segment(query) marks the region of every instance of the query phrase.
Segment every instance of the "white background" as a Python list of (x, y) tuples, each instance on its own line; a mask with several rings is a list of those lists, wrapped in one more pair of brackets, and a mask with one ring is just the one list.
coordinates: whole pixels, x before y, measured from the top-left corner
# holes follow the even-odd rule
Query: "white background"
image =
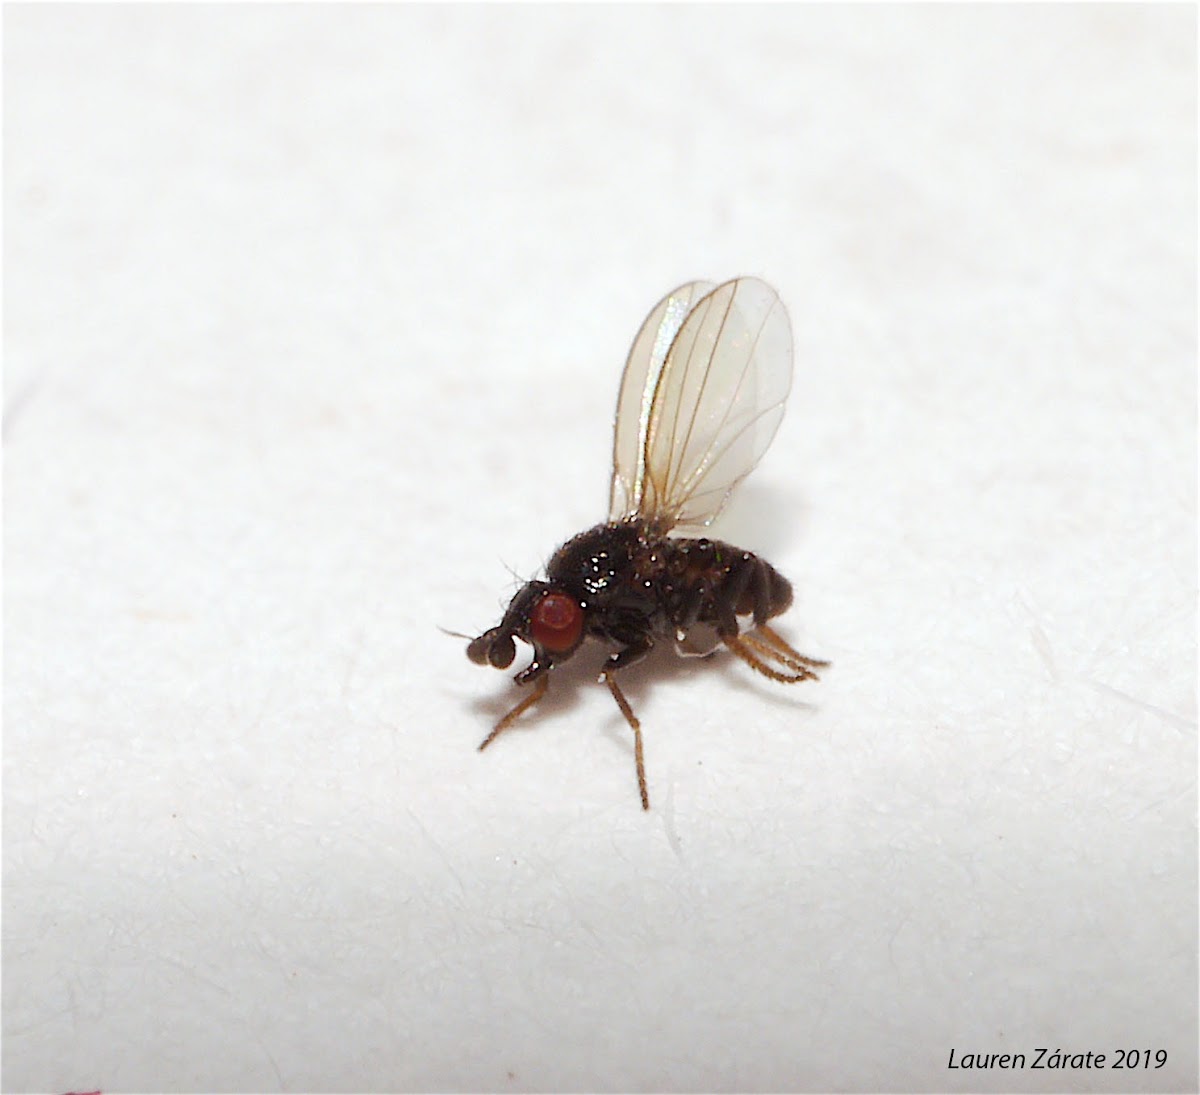
[[(8, 8), (5, 23), (5, 472), (4, 1075), (5, 1090), (622, 1089), (1196, 1090), (1195, 596), (1195, 11), (1189, 7), (950, 8), (89, 8)], [(651, 303), (680, 280), (762, 275), (790, 305), (797, 342), (796, 387), (778, 440), (718, 531), (771, 560), (798, 588), (782, 630), (802, 650), (834, 661), (822, 683), (781, 688), (726, 657), (702, 663), (656, 659), (625, 678), (646, 730), (652, 813), (638, 809), (629, 731), (594, 676), (599, 650), (558, 671), (543, 710), (481, 757), (474, 746), (517, 695), (507, 675), (474, 667), (437, 625), (476, 634), (564, 538), (604, 517), (612, 409), (626, 346)], [(1032, 1052), (1167, 1049), (1160, 1071), (951, 1072), (948, 1053)]]

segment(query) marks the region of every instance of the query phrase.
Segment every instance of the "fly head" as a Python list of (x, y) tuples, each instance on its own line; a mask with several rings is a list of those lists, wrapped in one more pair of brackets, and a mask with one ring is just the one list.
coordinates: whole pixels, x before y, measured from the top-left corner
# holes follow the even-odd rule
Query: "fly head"
[(513, 598), (501, 622), (470, 642), (467, 649), (468, 657), (475, 663), (505, 670), (515, 659), (515, 640), (519, 639), (534, 648), (534, 659), (528, 667), (515, 676), (523, 684), (540, 676), (555, 664), (565, 660), (578, 648), (584, 637), (584, 608), (576, 599), (549, 582), (528, 582)]

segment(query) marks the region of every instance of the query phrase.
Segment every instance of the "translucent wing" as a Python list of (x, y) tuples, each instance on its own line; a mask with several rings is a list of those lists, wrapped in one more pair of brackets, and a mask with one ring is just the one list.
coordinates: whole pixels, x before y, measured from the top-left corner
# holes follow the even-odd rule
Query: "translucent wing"
[(653, 400), (668, 353), (683, 323), (696, 303), (715, 288), (714, 282), (696, 281), (682, 285), (666, 295), (649, 313), (636, 336), (627, 358), (618, 399), (614, 433), (613, 475), (610, 493), (609, 521), (618, 521), (639, 511), (645, 477), (645, 441)]
[[(639, 515), (663, 528), (707, 526), (720, 512), (732, 490), (758, 462), (777, 430), (791, 382), (792, 346), (790, 323), (776, 292), (759, 279), (742, 277), (706, 292), (704, 283), (693, 283), (667, 295), (646, 320), (631, 352), (619, 400), (610, 521)], [(649, 344), (648, 329), (654, 333), (654, 348), (646, 353), (643, 343)], [(639, 400), (630, 391), (644, 377)], [(629, 438), (636, 428), (637, 455)], [(659, 343), (670, 338), (665, 351)]]

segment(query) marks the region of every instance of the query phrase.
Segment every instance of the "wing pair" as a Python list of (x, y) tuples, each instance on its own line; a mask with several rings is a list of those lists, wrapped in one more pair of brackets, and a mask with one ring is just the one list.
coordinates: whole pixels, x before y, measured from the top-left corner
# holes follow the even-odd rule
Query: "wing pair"
[(775, 290), (757, 278), (738, 278), (717, 286), (701, 280), (683, 285), (664, 297), (646, 317), (629, 353), (618, 398), (609, 521), (642, 518), (661, 531), (706, 527), (722, 510), (733, 488), (754, 468), (775, 435), (791, 385), (792, 337), (788, 315)]

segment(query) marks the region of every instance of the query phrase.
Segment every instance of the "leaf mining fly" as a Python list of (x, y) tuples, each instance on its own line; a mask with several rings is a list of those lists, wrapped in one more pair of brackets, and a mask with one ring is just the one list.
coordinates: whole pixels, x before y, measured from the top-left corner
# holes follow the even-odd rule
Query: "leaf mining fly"
[(815, 678), (828, 663), (799, 654), (766, 623), (792, 605), (792, 585), (763, 559), (727, 543), (687, 534), (701, 532), (720, 513), (735, 486), (754, 468), (776, 433), (791, 384), (792, 340), (788, 315), (776, 292), (759, 279), (740, 278), (717, 285), (697, 280), (671, 291), (652, 309), (638, 332), (627, 359), (617, 405), (608, 521), (575, 536), (556, 552), (546, 568), (546, 580), (529, 581), (514, 595), (501, 622), (468, 643), (470, 660), (503, 669), (513, 663), (517, 638), (533, 647), (533, 661), (513, 679), (534, 688), (499, 721), (478, 748), (483, 750), (547, 692), (550, 670), (572, 656), (589, 636), (615, 647), (599, 674), (633, 731), (638, 783), (643, 809), (649, 809), (640, 725), (615, 678), (618, 671), (644, 657), (658, 641), (671, 642), (680, 655), (708, 654), (721, 642), (758, 673), (786, 684)]

